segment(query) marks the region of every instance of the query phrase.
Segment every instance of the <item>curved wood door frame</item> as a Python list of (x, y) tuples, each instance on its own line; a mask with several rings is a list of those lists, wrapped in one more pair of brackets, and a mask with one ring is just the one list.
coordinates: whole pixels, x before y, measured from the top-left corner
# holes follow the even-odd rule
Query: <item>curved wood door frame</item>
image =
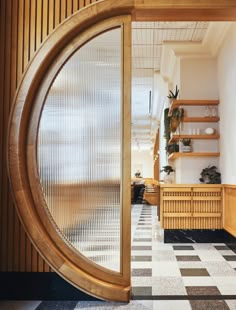
[[(30, 79), (30, 66), (25, 75), (16, 97), (15, 105), (12, 111), (11, 120), (9, 128), (9, 173), (19, 214), (27, 233), (35, 246), (51, 267), (70, 283), (92, 295), (103, 299), (125, 301), (129, 301), (130, 285), (130, 193), (127, 189), (130, 184), (130, 118), (130, 59), (130, 40), (130, 26), (131, 20), (130, 16), (119, 16), (100, 22), (81, 33), (62, 49), (53, 62), (43, 78), (38, 71)], [(121, 213), (121, 272), (115, 272), (99, 266), (86, 258), (65, 241), (51, 216), (48, 210), (42, 191), (37, 168), (37, 136), (41, 112), (49, 89), (55, 77), (63, 65), (72, 54), (88, 41), (103, 32), (120, 26), (124, 44), (123, 56), (122, 81), (124, 90), (122, 97), (123, 106), (122, 110), (123, 120), (122, 138), (123, 144), (121, 192), (122, 190)], [(37, 88), (33, 88), (34, 82), (40, 80)], [(37, 56), (41, 58), (40, 51)], [(34, 60), (31, 65), (33, 68)]]

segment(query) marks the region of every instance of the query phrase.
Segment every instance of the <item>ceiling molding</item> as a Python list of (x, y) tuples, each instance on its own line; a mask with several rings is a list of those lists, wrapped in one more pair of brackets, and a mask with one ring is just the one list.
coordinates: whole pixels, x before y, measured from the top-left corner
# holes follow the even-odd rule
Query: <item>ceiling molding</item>
[(203, 46), (205, 46), (207, 50), (208, 50), (212, 53), (211, 54), (213, 57), (217, 55), (220, 48), (228, 31), (232, 24), (232, 22), (220, 22), (216, 23), (210, 23), (210, 26), (209, 26), (205, 37), (203, 41)]
[(174, 82), (173, 81), (173, 74), (178, 63), (179, 59), (186, 58), (211, 58), (216, 57), (217, 54), (232, 23), (233, 22), (220, 22), (216, 23), (210, 23), (210, 24), (205, 37), (202, 42), (175, 42), (177, 43), (169, 42), (164, 42), (162, 49), (162, 56), (161, 63), (160, 72), (164, 80), (170, 83)]

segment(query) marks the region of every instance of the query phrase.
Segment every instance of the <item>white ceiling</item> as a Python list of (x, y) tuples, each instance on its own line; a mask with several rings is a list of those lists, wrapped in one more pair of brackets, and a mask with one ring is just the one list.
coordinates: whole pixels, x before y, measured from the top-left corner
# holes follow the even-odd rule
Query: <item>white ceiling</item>
[(132, 135), (133, 149), (142, 150), (151, 150), (153, 143), (152, 121), (154, 116), (150, 112), (154, 90), (154, 73), (160, 71), (160, 67), (163, 47), (164, 43), (181, 43), (202, 42), (206, 34), (209, 24), (208, 22), (133, 22), (132, 25)]

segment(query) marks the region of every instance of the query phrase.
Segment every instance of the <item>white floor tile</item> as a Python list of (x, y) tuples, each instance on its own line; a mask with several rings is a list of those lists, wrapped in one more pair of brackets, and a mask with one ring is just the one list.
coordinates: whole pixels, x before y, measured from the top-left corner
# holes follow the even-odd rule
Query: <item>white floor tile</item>
[[(230, 300), (226, 300), (227, 305), (229, 306), (230, 310), (236, 310), (236, 300)], [(236, 297), (234, 298), (236, 299)]]
[(236, 277), (236, 273), (234, 269), (225, 261), (226, 262), (203, 262), (203, 265), (207, 270), (211, 277), (212, 276), (229, 276)]
[(217, 250), (211, 250), (213, 251), (207, 250), (208, 251), (202, 250), (198, 250), (197, 249), (196, 254), (200, 257), (201, 261), (210, 262), (217, 262), (215, 261), (220, 262), (225, 262), (225, 260), (220, 254)]
[(212, 278), (215, 283), (215, 284), (223, 295), (236, 295), (236, 277), (229, 277), (231, 276), (226, 277), (212, 276)]
[(153, 295), (185, 295), (187, 294), (185, 289), (183, 281), (181, 277), (175, 277), (171, 276), (173, 277), (153, 277), (152, 290)]
[(190, 310), (192, 309), (189, 302), (190, 301), (180, 300), (175, 301), (177, 300), (165, 301), (162, 300), (158, 301), (154, 301), (153, 304), (153, 310)]
[(210, 277), (209, 276), (207, 277), (182, 277), (184, 285), (187, 286), (215, 286), (215, 284), (214, 280)]
[(153, 283), (152, 277), (135, 277), (133, 276), (131, 280), (131, 283), (132, 287), (150, 286), (152, 286), (152, 281)]
[(180, 276), (180, 271), (177, 262), (164, 262), (160, 261), (160, 262), (154, 264), (153, 267), (153, 276)]

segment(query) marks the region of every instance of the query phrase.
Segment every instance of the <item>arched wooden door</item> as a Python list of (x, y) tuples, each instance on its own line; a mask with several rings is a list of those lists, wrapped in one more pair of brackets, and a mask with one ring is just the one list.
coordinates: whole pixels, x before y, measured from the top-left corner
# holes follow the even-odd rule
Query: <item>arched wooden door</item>
[[(64, 45), (57, 40), (57, 46), (51, 46), (52, 40), (47, 41), (30, 65), (19, 88), (11, 116), (8, 141), (9, 147), (8, 158), (9, 174), (19, 215), (30, 238), (40, 253), (55, 271), (73, 285), (96, 297), (109, 300), (128, 301), (130, 293), (130, 114), (130, 45), (130, 16), (121, 16), (106, 20), (88, 28), (72, 38)], [(46, 57), (54, 47), (54, 57)]]

